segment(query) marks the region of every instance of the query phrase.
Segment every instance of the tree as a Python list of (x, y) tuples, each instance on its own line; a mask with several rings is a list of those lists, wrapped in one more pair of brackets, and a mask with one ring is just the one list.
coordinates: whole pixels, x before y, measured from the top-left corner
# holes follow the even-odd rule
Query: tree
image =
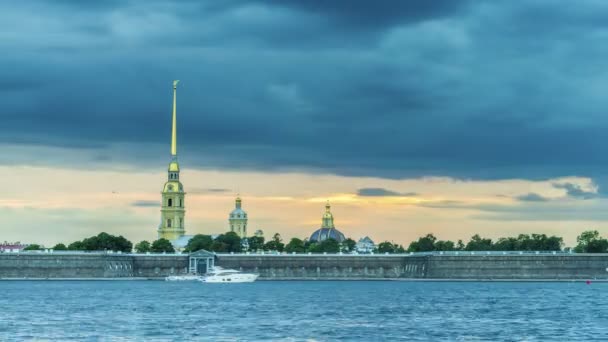
[(341, 244), (342, 251), (347, 252), (352, 252), (354, 251), (356, 246), (356, 242), (352, 239), (350, 238), (346, 238)]
[(255, 251), (262, 250), (264, 247), (264, 237), (262, 236), (254, 236), (248, 238), (249, 248), (250, 250)]
[(577, 245), (574, 250), (578, 253), (604, 253), (608, 251), (608, 241), (600, 236), (597, 230), (591, 231), (586, 231), (582, 233), (577, 238)]
[(495, 244), (494, 245), (494, 250), (503, 251), (513, 251), (518, 250), (519, 246), (518, 240), (515, 238), (511, 237), (509, 238), (499, 238)]
[(460, 239), (459, 239), (456, 245), (455, 249), (460, 251), (465, 249), (465, 246), (462, 240)]
[(485, 239), (481, 238), (478, 234), (475, 234), (467, 244), (465, 248), (465, 250), (470, 251), (489, 251), (493, 249), (492, 240), (490, 239)]
[(29, 245), (22, 250), (26, 251), (35, 251), (40, 250), (43, 248), (38, 244), (31, 244)]
[(382, 242), (378, 245), (377, 250), (378, 253), (396, 253), (399, 247), (399, 246), (388, 241), (383, 241), (385, 242)]
[(227, 244), (223, 242), (216, 239), (213, 243), (211, 247), (211, 251), (219, 253), (225, 253), (229, 251), (229, 248)]
[(116, 236), (103, 232), (95, 236), (83, 239), (80, 243), (79, 241), (73, 243), (68, 246), (68, 249), (73, 250), (100, 251), (107, 250), (114, 251), (131, 252), (133, 247), (131, 242), (122, 236)]
[(434, 245), (434, 250), (439, 251), (453, 251), (456, 249), (454, 243), (454, 242), (448, 240), (444, 241), (442, 240), (438, 240), (440, 241), (436, 241)]
[(563, 240), (561, 237), (551, 236), (550, 237), (545, 234), (521, 234), (516, 237), (507, 237), (499, 238), (494, 245), (492, 249), (499, 251), (557, 251), (561, 250), (563, 244)]
[(84, 250), (84, 246), (82, 242), (83, 241), (77, 241), (70, 243), (67, 248), (69, 250)]
[(563, 242), (563, 238), (555, 236), (551, 236), (546, 239), (544, 243), (543, 250), (556, 251), (560, 251), (562, 248), (564, 244)]
[(435, 249), (435, 245), (436, 237), (432, 234), (427, 234), (426, 236), (422, 237), (421, 237), (416, 241), (412, 242), (408, 248), (408, 251), (413, 252), (425, 252), (434, 251)]
[(184, 250), (186, 252), (194, 252), (200, 250), (204, 250), (211, 251), (213, 243), (213, 238), (209, 235), (197, 234), (190, 239), (187, 244)]
[(340, 246), (337, 240), (333, 239), (330, 238), (323, 241), (322, 241), (320, 245), (323, 251), (323, 252), (330, 253), (338, 253), (340, 249)]
[(592, 241), (587, 245), (586, 251), (584, 252), (589, 253), (604, 253), (608, 252), (608, 240), (604, 239), (600, 239)]
[(143, 240), (136, 244), (134, 248), (137, 253), (146, 253), (151, 251), (151, 245), (149, 241)]
[(294, 253), (292, 252), (299, 253), (304, 253), (306, 250), (304, 243), (304, 241), (298, 238), (292, 238), (288, 244), (286, 245), (284, 250), (289, 253)]
[(237, 233), (233, 232), (227, 232), (227, 233), (219, 235), (215, 240), (211, 246), (212, 251), (219, 252), (241, 252), (242, 248), (241, 243), (241, 239)]
[(264, 246), (264, 250), (271, 251), (275, 251), (282, 252), (284, 248), (284, 244), (282, 242), (281, 234), (277, 233), (273, 236), (273, 239), (267, 242)]
[(322, 241), (318, 243), (314, 243), (310, 245), (309, 251), (315, 253), (338, 253), (340, 250), (340, 246), (337, 240), (331, 238)]
[(169, 240), (162, 238), (159, 239), (154, 241), (151, 246), (151, 251), (157, 253), (173, 253), (176, 251), (175, 250), (173, 246)]
[(55, 245), (52, 249), (55, 251), (64, 251), (68, 249), (63, 243), (59, 243)]

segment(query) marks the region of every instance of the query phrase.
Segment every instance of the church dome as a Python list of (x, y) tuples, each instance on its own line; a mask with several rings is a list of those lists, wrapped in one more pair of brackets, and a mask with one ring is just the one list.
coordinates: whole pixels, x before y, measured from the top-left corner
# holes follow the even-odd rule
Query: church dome
[(179, 172), (179, 166), (178, 162), (174, 160), (169, 164), (169, 168), (168, 171), (171, 172)]
[(242, 208), (242, 202), (240, 197), (237, 197), (235, 203), (235, 208), (230, 214), (230, 219), (232, 219), (247, 218), (247, 214)]
[(230, 213), (230, 218), (245, 218), (247, 217), (247, 213), (243, 210), (239, 208), (235, 209)]
[(329, 239), (333, 239), (339, 242), (345, 241), (345, 235), (335, 228), (333, 215), (330, 210), (331, 209), (330, 205), (328, 201), (325, 207), (325, 212), (322, 218), (322, 226), (311, 234), (309, 241), (314, 242), (320, 242)]
[(329, 239), (333, 239), (339, 242), (344, 242), (345, 238), (344, 234), (335, 228), (320, 228), (311, 234), (309, 241), (314, 242), (320, 242)]
[(183, 186), (180, 182), (174, 181), (168, 181), (170, 182), (166, 182), (163, 189), (163, 192), (183, 192)]

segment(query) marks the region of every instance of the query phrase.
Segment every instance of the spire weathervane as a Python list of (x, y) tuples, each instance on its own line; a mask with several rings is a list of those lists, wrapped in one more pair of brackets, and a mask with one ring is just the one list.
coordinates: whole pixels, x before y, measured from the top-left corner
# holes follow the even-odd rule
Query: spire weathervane
[(173, 83), (174, 94), (173, 95), (173, 106), (172, 127), (172, 134), (171, 155), (175, 158), (177, 155), (177, 139), (176, 118), (176, 91), (177, 85), (179, 82), (179, 80), (174, 80)]

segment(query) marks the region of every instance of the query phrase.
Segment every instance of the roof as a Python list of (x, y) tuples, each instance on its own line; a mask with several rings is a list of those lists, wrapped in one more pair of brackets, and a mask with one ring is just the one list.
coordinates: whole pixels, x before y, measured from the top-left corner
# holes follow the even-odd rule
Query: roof
[(190, 257), (205, 257), (214, 258), (215, 256), (215, 254), (211, 252), (204, 250), (198, 250), (198, 251), (191, 253), (190, 252)]
[(364, 236), (366, 237), (359, 239), (358, 243), (369, 243), (373, 244), (374, 243), (373, 240), (371, 240), (368, 236)]
[(240, 208), (235, 208), (237, 209), (234, 209), (230, 214), (232, 218), (232, 215), (236, 215), (241, 214), (241, 218), (242, 217), (246, 216), (246, 212)]
[(343, 242), (345, 239), (345, 235), (335, 228), (320, 228), (311, 234), (309, 241), (314, 242), (320, 242), (331, 238), (339, 242)]
[(183, 185), (178, 181), (169, 181), (165, 183), (163, 190), (163, 192), (183, 192)]

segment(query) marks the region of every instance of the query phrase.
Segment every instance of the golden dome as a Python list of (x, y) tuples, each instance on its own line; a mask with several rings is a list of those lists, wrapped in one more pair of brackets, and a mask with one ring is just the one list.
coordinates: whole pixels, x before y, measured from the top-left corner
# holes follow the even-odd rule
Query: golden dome
[(183, 185), (178, 181), (168, 181), (170, 182), (166, 182), (163, 188), (163, 192), (183, 192)]
[(177, 161), (172, 161), (169, 166), (169, 172), (179, 172), (179, 163), (178, 165)]

